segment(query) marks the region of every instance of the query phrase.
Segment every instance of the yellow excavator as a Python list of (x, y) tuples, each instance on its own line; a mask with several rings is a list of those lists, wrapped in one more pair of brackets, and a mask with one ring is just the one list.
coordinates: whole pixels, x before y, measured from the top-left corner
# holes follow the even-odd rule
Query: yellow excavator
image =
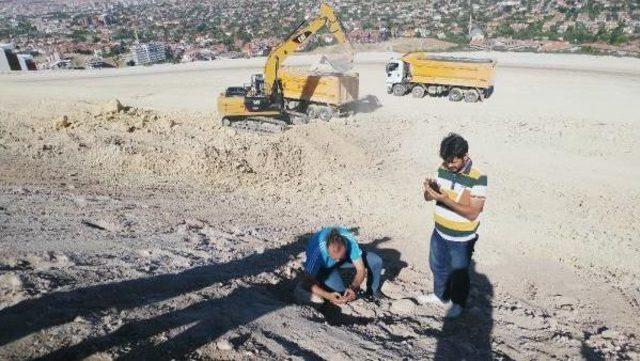
[(325, 26), (340, 45), (346, 46), (352, 62), (353, 53), (341, 23), (333, 9), (325, 3), (321, 3), (318, 17), (308, 22), (304, 22), (283, 42), (272, 50), (267, 59), (263, 74), (253, 74), (249, 85), (229, 87), (218, 97), (217, 106), (224, 125), (229, 125), (232, 121), (260, 117), (299, 116), (307, 121), (311, 118), (320, 118), (326, 121), (334, 115), (343, 111), (350, 102), (357, 101), (359, 81), (357, 73), (312, 74), (300, 72), (284, 71), (282, 65), (284, 61), (312, 36)]

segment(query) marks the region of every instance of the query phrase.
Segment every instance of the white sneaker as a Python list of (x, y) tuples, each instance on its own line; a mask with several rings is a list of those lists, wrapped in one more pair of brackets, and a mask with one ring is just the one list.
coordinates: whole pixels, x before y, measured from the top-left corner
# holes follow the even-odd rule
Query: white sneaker
[(421, 305), (429, 304), (433, 304), (441, 306), (445, 306), (450, 302), (444, 302), (437, 296), (433, 293), (428, 293), (430, 294), (424, 294), (420, 295), (415, 298), (417, 302)]
[(462, 306), (455, 303), (451, 303), (451, 305), (448, 309), (445, 315), (445, 318), (454, 319), (459, 317), (463, 311), (463, 307)]

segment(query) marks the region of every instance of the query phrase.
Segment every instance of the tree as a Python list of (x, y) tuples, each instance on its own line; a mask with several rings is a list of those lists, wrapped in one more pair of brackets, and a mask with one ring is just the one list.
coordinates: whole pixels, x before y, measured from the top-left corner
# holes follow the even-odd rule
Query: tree
[(590, 33), (588, 31), (585, 26), (581, 23), (576, 23), (576, 25), (568, 28), (565, 35), (565, 39), (575, 44), (579, 44), (594, 41), (595, 37)]
[(81, 30), (75, 29), (77, 30), (74, 30), (71, 36), (72, 40), (76, 42), (85, 42), (89, 34), (89, 32), (85, 30)]
[(609, 44), (616, 45), (618, 45), (627, 41), (628, 41), (628, 37), (624, 34), (623, 29), (624, 29), (624, 25), (623, 23), (619, 23), (619, 24), (611, 33), (609, 39)]

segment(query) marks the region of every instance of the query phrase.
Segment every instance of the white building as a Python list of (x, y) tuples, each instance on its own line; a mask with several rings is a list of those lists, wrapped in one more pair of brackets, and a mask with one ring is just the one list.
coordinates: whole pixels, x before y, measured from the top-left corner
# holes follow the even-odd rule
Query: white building
[(14, 70), (11, 62), (11, 56), (13, 53), (14, 48), (12, 44), (0, 44), (0, 71), (7, 71)]
[(15, 47), (11, 44), (0, 44), (0, 71), (21, 71), (36, 70), (36, 66), (32, 55), (28, 54), (20, 54), (15, 52)]
[(166, 52), (166, 45), (159, 43), (149, 43), (145, 44), (137, 44), (132, 46), (131, 50), (133, 61), (138, 65), (151, 64), (163, 61), (167, 59)]
[(21, 70), (23, 71), (36, 70), (34, 59), (32, 55), (28, 54), (17, 54), (18, 61), (20, 65)]

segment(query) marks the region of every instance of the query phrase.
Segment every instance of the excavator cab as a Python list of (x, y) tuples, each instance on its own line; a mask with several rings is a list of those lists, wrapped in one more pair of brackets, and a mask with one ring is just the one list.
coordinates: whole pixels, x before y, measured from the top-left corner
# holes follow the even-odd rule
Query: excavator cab
[(273, 99), (265, 94), (264, 89), (265, 80), (263, 74), (255, 74), (251, 76), (250, 87), (244, 99), (244, 103), (247, 110), (254, 112), (274, 110), (279, 110), (278, 103), (273, 101)]

